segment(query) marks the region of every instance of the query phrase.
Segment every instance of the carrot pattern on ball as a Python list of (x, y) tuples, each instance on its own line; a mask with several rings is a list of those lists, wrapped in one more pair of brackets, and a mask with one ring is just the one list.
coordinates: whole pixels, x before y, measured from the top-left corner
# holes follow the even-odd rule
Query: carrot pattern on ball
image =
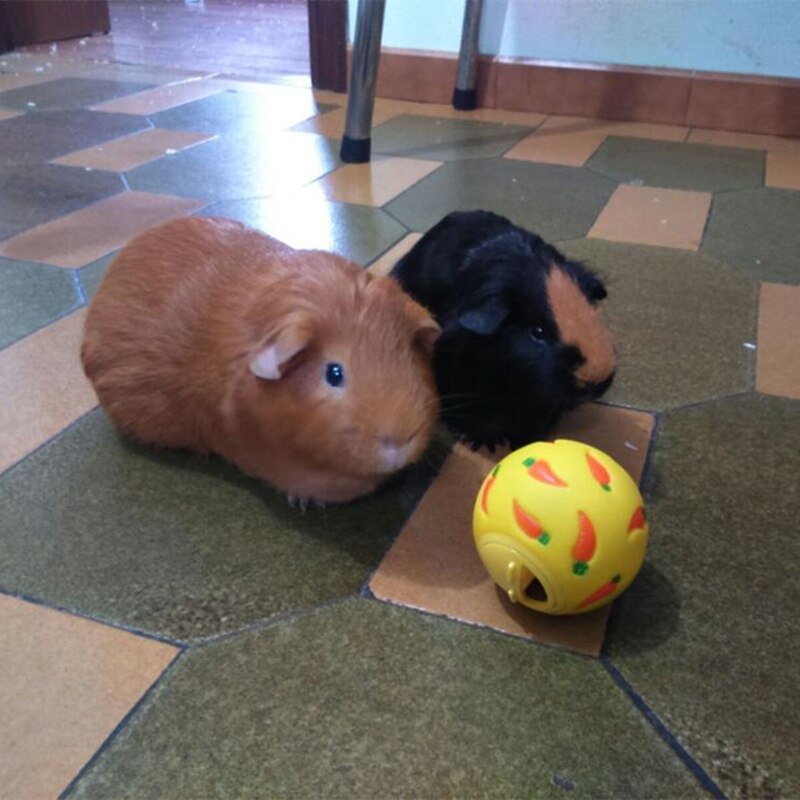
[(595, 479), (605, 491), (610, 492), (611, 488), (610, 484), (611, 480), (609, 473), (603, 465), (588, 452), (586, 454), (586, 458), (588, 466), (592, 475)]
[(481, 506), (484, 513), (488, 515), (488, 502), (489, 494), (495, 482), (501, 465), (497, 465), (490, 474), (485, 483), (481, 498)]
[(530, 457), (525, 459), (523, 463), (528, 469), (529, 475), (535, 479), (546, 484), (561, 488), (568, 486), (559, 476), (554, 473), (548, 462), (542, 459), (535, 459)]
[(646, 519), (643, 507), (639, 506), (634, 512), (631, 518), (628, 528), (628, 533), (631, 533), (636, 530), (644, 528), (646, 523)]
[(610, 582), (604, 584), (597, 590), (584, 599), (578, 606), (578, 608), (584, 608), (597, 602), (609, 596), (616, 590), (621, 579), (621, 575), (615, 575)]
[(550, 541), (550, 536), (543, 528), (540, 522), (533, 516), (524, 510), (515, 499), (513, 502), (513, 509), (516, 522), (522, 531), (528, 536), (539, 541), (542, 545), (546, 545)]
[(596, 548), (596, 535), (594, 526), (588, 515), (584, 512), (579, 510), (578, 515), (579, 527), (578, 534), (578, 538), (570, 553), (575, 561), (573, 568), (573, 573), (580, 576), (585, 574), (589, 568), (588, 562), (593, 558)]

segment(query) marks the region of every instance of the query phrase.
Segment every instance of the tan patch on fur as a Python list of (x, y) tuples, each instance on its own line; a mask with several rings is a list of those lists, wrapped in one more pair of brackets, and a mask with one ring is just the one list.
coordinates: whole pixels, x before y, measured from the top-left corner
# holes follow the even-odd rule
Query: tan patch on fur
[(552, 312), (563, 342), (578, 348), (585, 358), (585, 362), (576, 372), (576, 379), (590, 383), (599, 383), (608, 378), (615, 370), (617, 361), (611, 333), (606, 327), (598, 311), (588, 300), (577, 285), (562, 269), (554, 265), (546, 281), (546, 288)]

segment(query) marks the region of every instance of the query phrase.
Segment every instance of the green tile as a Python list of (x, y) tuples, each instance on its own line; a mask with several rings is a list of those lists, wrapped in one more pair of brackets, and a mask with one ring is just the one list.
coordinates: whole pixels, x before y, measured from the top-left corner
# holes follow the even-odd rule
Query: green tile
[(693, 797), (705, 796), (686, 768), (615, 685), (598, 662), (561, 653), (489, 631), (357, 598), (280, 625), (196, 649), (185, 656), (136, 718), (77, 785), (74, 798), (212, 797), (337, 798), (560, 798), (571, 795), (553, 781), (570, 782), (574, 798)]
[(800, 403), (779, 398), (751, 395), (669, 413), (662, 418), (647, 496), (651, 529), (648, 572), (622, 597), (618, 620), (610, 638), (609, 656), (731, 798), (800, 797), (800, 761), (797, 757), (797, 704), (800, 693), (800, 639), (797, 634), (797, 610), (800, 605), (798, 514), (798, 476), (800, 472)]
[(700, 144), (691, 144), (610, 136), (589, 160), (587, 167), (626, 183), (634, 183), (667, 188), (702, 191), (717, 191), (755, 187), (763, 185), (765, 154), (759, 151)]
[(0, 258), (0, 349), (35, 331), (80, 305), (81, 301), (72, 272), (54, 267)]
[(187, 453), (144, 449), (122, 442), (101, 410), (97, 409), (0, 479), (0, 588), (175, 638), (191, 639), (241, 627), (255, 621), (358, 591), (383, 555), (420, 491), (411, 478), (372, 497), (352, 504), (303, 513), (288, 506), (286, 499), (216, 459), (206, 460)]
[(77, 274), (82, 290), (87, 301), (91, 300), (96, 290), (105, 274), (110, 263), (117, 253), (113, 252), (93, 262), (78, 270)]
[(374, 128), (372, 132), (372, 150), (376, 153), (441, 161), (457, 161), (467, 159), (478, 159), (502, 155), (533, 129), (530, 127), (482, 122), (400, 115)]
[(406, 234), (406, 230), (387, 214), (379, 209), (318, 199), (283, 197), (281, 198), (234, 201), (223, 201), (203, 210), (200, 215), (232, 218), (265, 232), (296, 248), (328, 250), (339, 253), (363, 265), (370, 263)]
[(701, 251), (740, 269), (761, 280), (791, 284), (800, 284), (800, 192), (775, 189), (760, 189), (720, 195), (714, 199), (710, 218)]
[(90, 204), (124, 191), (124, 184), (117, 174), (49, 164), (28, 164), (8, 167), (0, 166), (0, 240), (10, 237), (35, 226), (80, 209)]
[(664, 409), (745, 391), (753, 387), (755, 352), (744, 345), (756, 342), (757, 283), (736, 270), (703, 256), (669, 249), (626, 245), (594, 240), (582, 240), (559, 245), (569, 256), (586, 262), (605, 277), (609, 296), (603, 305), (619, 352), (619, 368), (613, 385), (603, 400), (650, 409)]
[(152, 87), (153, 83), (132, 82), (73, 77), (66, 77), (0, 93), (0, 106), (7, 108), (43, 110), (77, 109), (101, 103), (116, 98), (143, 91)]
[(304, 133), (270, 133), (262, 134), (245, 131), (226, 135), (142, 166), (127, 173), (130, 187), (137, 190), (216, 200), (261, 197), (299, 187), (320, 177), (340, 165), (334, 142), (323, 137)]
[[(151, 126), (146, 119), (135, 115), (106, 113), (83, 110), (65, 110), (29, 113), (13, 118), (0, 121), (0, 167), (21, 164), (37, 164), (76, 151), (147, 129)], [(0, 180), (0, 191), (4, 186)]]
[(316, 103), (309, 91), (265, 86), (263, 91), (253, 92), (227, 91), (178, 106), (150, 116), (155, 127), (187, 131), (199, 131), (219, 134), (242, 131), (248, 131), (254, 135), (287, 128), (336, 107)]
[(616, 186), (614, 182), (588, 170), (557, 166), (530, 164), (503, 159), (486, 159), (466, 162), (445, 164), (384, 207), (411, 230), (426, 231), (447, 214), (456, 210), (486, 209), (507, 216), (520, 225), (534, 231), (548, 240), (579, 238), (586, 234), (607, 202)]

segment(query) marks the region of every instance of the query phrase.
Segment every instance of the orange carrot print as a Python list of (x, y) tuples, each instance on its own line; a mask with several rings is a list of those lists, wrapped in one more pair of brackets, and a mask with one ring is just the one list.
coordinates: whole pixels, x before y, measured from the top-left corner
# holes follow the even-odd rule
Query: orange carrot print
[(587, 514), (582, 511), (578, 511), (579, 525), (578, 539), (572, 549), (572, 556), (576, 562), (585, 563), (589, 562), (594, 555), (596, 548), (596, 536), (594, 526)]
[(589, 453), (587, 451), (586, 456), (587, 463), (591, 473), (604, 490), (609, 492), (611, 491), (610, 482), (610, 476), (606, 468)]
[(603, 585), (597, 590), (584, 599), (579, 605), (578, 608), (584, 608), (593, 604), (611, 595), (616, 589), (621, 578), (621, 575), (616, 575), (611, 581)]
[(528, 469), (528, 473), (535, 479), (547, 484), (557, 487), (566, 487), (567, 485), (564, 481), (553, 472), (547, 461), (540, 459), (527, 458), (523, 463)]
[(634, 512), (631, 518), (628, 529), (628, 533), (645, 527), (646, 521), (643, 507), (639, 506)]
[(513, 500), (513, 509), (516, 522), (523, 532), (530, 537), (539, 540), (541, 544), (545, 544), (549, 541), (550, 537), (543, 529), (542, 525), (538, 520), (523, 509), (516, 500)]
[(499, 465), (494, 468), (491, 474), (487, 479), (481, 497), (481, 506), (484, 513), (488, 515), (488, 500), (490, 491), (496, 480), (496, 477), (499, 471)]

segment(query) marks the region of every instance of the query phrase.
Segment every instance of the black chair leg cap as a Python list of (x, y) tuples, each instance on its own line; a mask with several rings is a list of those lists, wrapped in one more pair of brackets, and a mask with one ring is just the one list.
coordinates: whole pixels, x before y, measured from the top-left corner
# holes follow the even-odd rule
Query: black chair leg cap
[(477, 96), (477, 89), (462, 89), (456, 88), (453, 94), (452, 105), (457, 110), (467, 111), (476, 109), (478, 107)]
[(347, 163), (364, 163), (370, 161), (371, 149), (371, 139), (353, 139), (344, 135), (342, 142), (340, 153), (341, 159)]

